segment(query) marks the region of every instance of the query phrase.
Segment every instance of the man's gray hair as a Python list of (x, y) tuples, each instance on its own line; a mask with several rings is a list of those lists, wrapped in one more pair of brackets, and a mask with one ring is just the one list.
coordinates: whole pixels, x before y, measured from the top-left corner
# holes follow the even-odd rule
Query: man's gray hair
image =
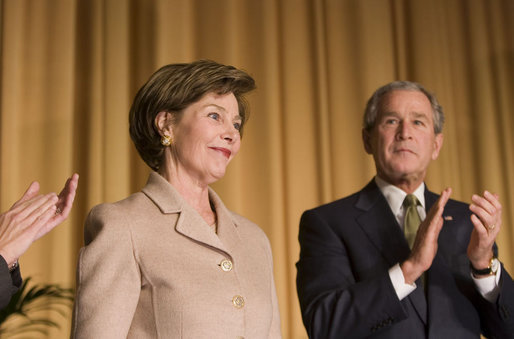
[(383, 96), (393, 91), (397, 90), (418, 91), (423, 93), (428, 99), (431, 105), (433, 113), (434, 131), (436, 135), (442, 132), (445, 118), (443, 110), (441, 106), (438, 102), (436, 96), (428, 91), (419, 83), (407, 81), (394, 81), (379, 88), (375, 91), (368, 101), (366, 107), (363, 120), (363, 128), (368, 131), (371, 131), (375, 125), (378, 114), (380, 102)]

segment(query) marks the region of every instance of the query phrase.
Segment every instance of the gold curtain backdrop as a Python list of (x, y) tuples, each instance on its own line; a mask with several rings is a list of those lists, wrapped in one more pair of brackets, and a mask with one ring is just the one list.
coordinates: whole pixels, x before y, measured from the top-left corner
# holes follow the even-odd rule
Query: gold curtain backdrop
[[(77, 171), (80, 175), (78, 194), (70, 219), (35, 244), (21, 259), (22, 274), (40, 282), (75, 287), (75, 269), (79, 249), (83, 244), (83, 221), (93, 205), (119, 200), (143, 187), (149, 171), (136, 153), (128, 134), (128, 111), (135, 92), (159, 66), (205, 58), (240, 67), (254, 76), (259, 88), (250, 96), (251, 114), (240, 152), (223, 179), (213, 185), (228, 207), (261, 225), (271, 241), (284, 338), (306, 338), (296, 297), (295, 278), (299, 248), (297, 237), (299, 217), (304, 210), (355, 192), (366, 184), (375, 173), (373, 161), (364, 151), (361, 140), (361, 119), (366, 100), (377, 87), (396, 79), (419, 81), (437, 95), (446, 112), (445, 141), (439, 159), (430, 167), (427, 186), (436, 192), (451, 185), (454, 198), (469, 202), (472, 194), (488, 189), (499, 194), (503, 205), (503, 226), (498, 241), (501, 261), (514, 274), (514, 0), (99, 0), (2, 0), (1, 9), (0, 209), (5, 212), (33, 180), (40, 180), (43, 192), (60, 190), (66, 177)], [(56, 317), (63, 329), (51, 331), (48, 338), (68, 338), (71, 313), (65, 319)]]

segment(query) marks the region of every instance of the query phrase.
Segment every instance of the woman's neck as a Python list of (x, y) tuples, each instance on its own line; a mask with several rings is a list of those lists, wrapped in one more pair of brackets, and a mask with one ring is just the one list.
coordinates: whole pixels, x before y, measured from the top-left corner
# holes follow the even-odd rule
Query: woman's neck
[(176, 166), (167, 166), (164, 163), (158, 173), (167, 180), (179, 193), (200, 215), (209, 226), (216, 222), (216, 215), (212, 208), (209, 200), (208, 185), (200, 182), (191, 177), (186, 173), (178, 171)]

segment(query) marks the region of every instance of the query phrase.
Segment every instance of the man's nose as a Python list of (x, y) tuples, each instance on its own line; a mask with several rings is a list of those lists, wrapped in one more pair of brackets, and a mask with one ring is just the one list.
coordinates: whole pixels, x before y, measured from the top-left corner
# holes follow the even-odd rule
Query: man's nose
[(403, 120), (398, 124), (398, 126), (397, 137), (402, 140), (409, 139), (411, 136), (412, 138), (412, 126), (407, 122)]

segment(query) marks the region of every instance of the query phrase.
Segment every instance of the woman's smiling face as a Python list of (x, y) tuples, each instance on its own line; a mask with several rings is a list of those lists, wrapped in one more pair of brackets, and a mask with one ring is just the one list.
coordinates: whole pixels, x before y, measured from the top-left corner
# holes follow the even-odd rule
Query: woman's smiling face
[(171, 127), (173, 143), (172, 150), (177, 172), (181, 175), (189, 175), (196, 183), (209, 184), (216, 181), (224, 176), (228, 164), (239, 151), (241, 141), (239, 129), (241, 125), (241, 120), (238, 103), (233, 93), (224, 94), (220, 95), (212, 92), (206, 94), (198, 101), (185, 108), (179, 121)]

